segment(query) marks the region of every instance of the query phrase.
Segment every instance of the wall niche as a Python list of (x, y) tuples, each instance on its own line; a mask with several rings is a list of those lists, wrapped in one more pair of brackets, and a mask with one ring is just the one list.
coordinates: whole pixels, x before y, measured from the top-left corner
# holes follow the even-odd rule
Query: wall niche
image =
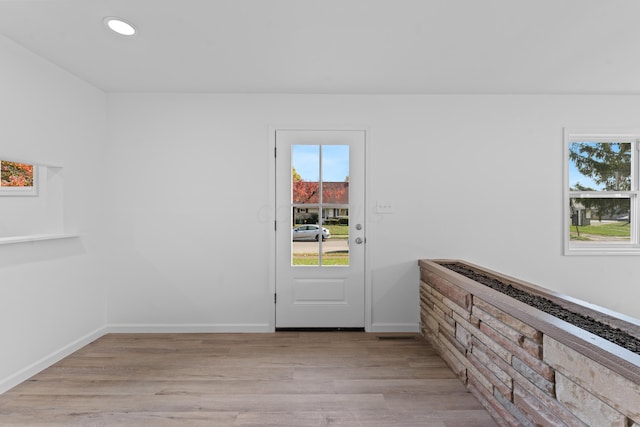
[(0, 186), (0, 244), (5, 244), (41, 240), (65, 238), (75, 236), (66, 230), (64, 224), (64, 168), (59, 166), (0, 159), (2, 175)]

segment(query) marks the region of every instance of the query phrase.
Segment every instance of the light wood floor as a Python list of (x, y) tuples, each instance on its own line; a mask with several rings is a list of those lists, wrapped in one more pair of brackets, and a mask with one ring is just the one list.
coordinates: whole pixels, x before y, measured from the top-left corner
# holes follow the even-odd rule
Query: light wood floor
[(0, 425), (75, 426), (371, 426), (496, 427), (489, 415), (446, 366), (430, 345), (415, 334), (398, 340), (398, 334), (389, 335), (354, 332), (278, 332), (273, 334), (110, 334), (105, 336), (0, 396)]

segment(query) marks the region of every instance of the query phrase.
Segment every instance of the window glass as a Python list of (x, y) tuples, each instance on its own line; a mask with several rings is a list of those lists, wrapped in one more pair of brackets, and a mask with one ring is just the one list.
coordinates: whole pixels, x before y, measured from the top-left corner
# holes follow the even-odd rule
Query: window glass
[(294, 204), (315, 204), (319, 203), (320, 154), (320, 147), (317, 145), (294, 145), (292, 149), (292, 199)]
[(292, 145), (292, 194), (291, 198), (292, 216), (292, 237), (291, 242), (292, 266), (349, 266), (349, 145)]
[(627, 191), (631, 189), (631, 143), (589, 142), (571, 142), (569, 146), (570, 167), (569, 172), (569, 183), (571, 191)]
[(638, 234), (638, 190), (637, 173), (638, 169), (637, 142), (638, 135), (618, 137), (614, 134), (599, 134), (589, 135), (576, 132), (575, 136), (569, 132), (565, 132), (566, 144), (566, 163), (568, 181), (565, 185), (566, 220), (565, 227), (565, 254), (640, 254), (640, 240)]
[(322, 148), (322, 178), (323, 204), (330, 204), (347, 205), (349, 198), (349, 145), (324, 145)]
[(293, 145), (291, 154), (292, 168), (292, 226), (291, 255), (292, 265), (303, 266), (320, 266), (320, 223), (319, 210), (320, 194), (319, 190), (320, 174), (320, 145)]
[(570, 228), (570, 240), (574, 242), (617, 243), (631, 243), (631, 199), (617, 198), (570, 198), (571, 223)]
[(37, 195), (37, 165), (16, 162), (4, 160), (0, 160), (0, 196), (5, 195), (15, 196), (18, 195)]

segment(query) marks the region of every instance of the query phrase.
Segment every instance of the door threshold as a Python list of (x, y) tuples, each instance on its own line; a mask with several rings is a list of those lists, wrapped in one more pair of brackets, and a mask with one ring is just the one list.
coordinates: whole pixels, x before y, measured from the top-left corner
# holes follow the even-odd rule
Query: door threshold
[(277, 332), (363, 332), (365, 331), (364, 327), (278, 327), (274, 330)]

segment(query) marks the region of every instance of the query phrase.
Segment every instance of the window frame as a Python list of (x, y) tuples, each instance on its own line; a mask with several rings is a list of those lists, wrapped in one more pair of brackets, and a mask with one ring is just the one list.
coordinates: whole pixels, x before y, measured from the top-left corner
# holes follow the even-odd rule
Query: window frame
[[(640, 255), (640, 211), (639, 207), (640, 201), (639, 165), (640, 151), (640, 129), (611, 131), (570, 129), (564, 128), (564, 155), (563, 224), (564, 255)], [(631, 189), (623, 191), (570, 191), (570, 158), (569, 154), (570, 144), (580, 142), (625, 143), (631, 143)], [(629, 218), (631, 226), (629, 243), (609, 242), (597, 242), (581, 243), (570, 240), (571, 217), (570, 198), (619, 198), (630, 199), (630, 211)]]

